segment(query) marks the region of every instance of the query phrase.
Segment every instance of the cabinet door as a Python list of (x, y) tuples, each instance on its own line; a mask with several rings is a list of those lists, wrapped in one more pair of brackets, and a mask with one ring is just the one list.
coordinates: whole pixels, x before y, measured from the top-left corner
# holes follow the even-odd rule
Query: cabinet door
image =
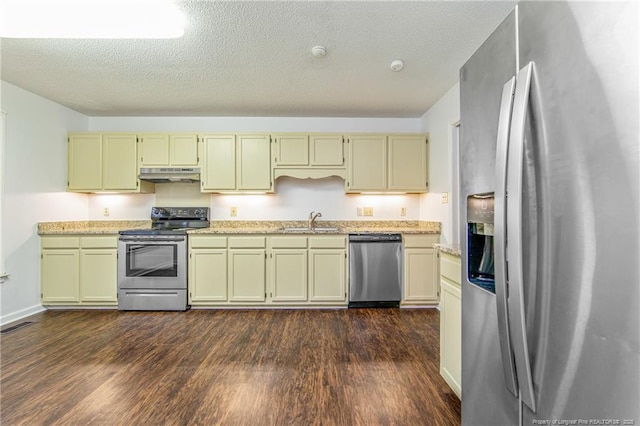
[(42, 300), (43, 304), (64, 302), (69, 303), (79, 303), (79, 250), (75, 249), (56, 249), (54, 250), (42, 250), (41, 266)]
[(274, 302), (307, 301), (307, 249), (303, 250), (274, 250), (271, 256), (272, 262), (272, 279), (273, 287), (270, 299)]
[(113, 304), (117, 303), (117, 249), (89, 249), (80, 251), (80, 297), (82, 302), (93, 302), (99, 304)]
[(196, 303), (201, 302), (223, 302), (227, 300), (227, 249), (198, 249), (191, 251), (189, 262), (189, 294), (190, 302)]
[(428, 148), (427, 140), (425, 136), (390, 136), (388, 144), (389, 162), (389, 176), (388, 189), (392, 190), (414, 192), (427, 192), (427, 170)]
[(311, 135), (309, 144), (310, 148), (310, 164), (313, 166), (344, 166), (344, 156), (343, 139), (342, 135)]
[(406, 248), (404, 254), (404, 301), (436, 303), (438, 299), (437, 257), (437, 253), (435, 249), (421, 248)]
[(198, 139), (196, 134), (188, 134), (184, 135), (178, 134), (170, 135), (170, 162), (172, 166), (198, 166), (199, 162), (198, 147)]
[(238, 189), (243, 190), (251, 190), (270, 191), (272, 187), (271, 170), (270, 141), (268, 135), (238, 135), (238, 156), (239, 164)]
[(102, 167), (102, 136), (99, 134), (88, 134), (84, 135), (69, 135), (68, 142), (68, 190), (75, 191), (98, 190), (102, 189), (102, 180), (103, 176)]
[(316, 249), (309, 249), (309, 281), (310, 295), (309, 300), (315, 302), (346, 302), (346, 250)]
[(137, 140), (135, 134), (105, 134), (103, 137), (103, 190), (130, 190), (135, 191), (138, 187), (137, 172)]
[(441, 301), (440, 306), (441, 310), (440, 319), (440, 358), (441, 362), (440, 371), (441, 374), (459, 397), (461, 396), (461, 291), (459, 287), (450, 283), (446, 279), (441, 279)]
[(387, 151), (386, 136), (375, 136), (352, 136), (348, 138), (349, 154), (349, 178), (347, 184), (347, 192), (372, 191), (385, 191), (387, 184)]
[(274, 135), (275, 141), (274, 145), (275, 145), (274, 161), (277, 166), (307, 166), (309, 163), (309, 144), (307, 135)]
[(169, 134), (140, 134), (141, 141), (140, 144), (140, 163), (142, 167), (165, 166), (170, 166), (170, 149)]
[(266, 295), (265, 250), (257, 249), (252, 250), (228, 250), (229, 257), (228, 264), (230, 301), (235, 302), (263, 302)]
[(203, 145), (204, 157), (202, 175), (202, 186), (203, 190), (236, 190), (236, 137), (233, 135), (203, 135)]

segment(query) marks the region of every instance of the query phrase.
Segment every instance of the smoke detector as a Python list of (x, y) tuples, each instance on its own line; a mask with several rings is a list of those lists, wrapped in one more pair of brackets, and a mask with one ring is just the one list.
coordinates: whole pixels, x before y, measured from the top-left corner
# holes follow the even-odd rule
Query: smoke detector
[(326, 48), (323, 46), (321, 46), (317, 45), (319, 46), (314, 46), (311, 51), (312, 54), (314, 58), (318, 59), (321, 58), (325, 56), (327, 52)]
[(393, 60), (391, 63), (390, 67), (392, 71), (397, 72), (401, 71), (404, 67), (404, 62), (401, 60)]

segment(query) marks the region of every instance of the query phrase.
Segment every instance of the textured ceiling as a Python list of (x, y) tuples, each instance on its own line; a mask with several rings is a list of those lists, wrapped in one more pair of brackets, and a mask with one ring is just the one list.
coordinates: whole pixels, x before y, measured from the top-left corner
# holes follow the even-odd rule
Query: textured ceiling
[[(282, 2), (208, 1), (177, 1), (187, 19), (184, 38), (167, 40), (97, 40), (1, 39), (1, 76), (3, 80), (91, 116), (222, 116), (419, 117), (458, 80), (458, 70), (514, 6), (515, 2), (479, 1), (366, 2), (356, 1), (286, 1)], [(327, 57), (316, 59), (310, 55), (311, 48), (318, 44), (327, 47)], [(405, 60), (405, 69), (397, 74), (389, 69), (393, 59)]]

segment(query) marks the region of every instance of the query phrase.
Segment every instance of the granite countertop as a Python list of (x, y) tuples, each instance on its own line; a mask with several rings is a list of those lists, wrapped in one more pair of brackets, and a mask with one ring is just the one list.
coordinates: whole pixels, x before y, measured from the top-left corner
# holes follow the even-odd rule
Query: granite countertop
[(43, 235), (85, 234), (118, 234), (118, 231), (130, 229), (143, 229), (150, 228), (151, 224), (151, 220), (143, 220), (117, 221), (74, 221), (52, 222), (42, 222), (38, 223), (38, 234)]
[(437, 243), (432, 246), (440, 251), (444, 253), (450, 254), (456, 256), (461, 257), (461, 248), (459, 244), (451, 244)]
[[(209, 228), (188, 231), (189, 234), (283, 234), (292, 235), (303, 234), (340, 235), (352, 233), (391, 233), (414, 234), (440, 234), (440, 223), (423, 221), (316, 221), (316, 228), (338, 228), (334, 230), (308, 231), (285, 231), (284, 228), (302, 228), (307, 226), (307, 221), (211, 221)], [(43, 222), (38, 224), (38, 235), (89, 234), (117, 234), (120, 230), (135, 229), (148, 229), (151, 225), (151, 221), (75, 221), (71, 222)]]

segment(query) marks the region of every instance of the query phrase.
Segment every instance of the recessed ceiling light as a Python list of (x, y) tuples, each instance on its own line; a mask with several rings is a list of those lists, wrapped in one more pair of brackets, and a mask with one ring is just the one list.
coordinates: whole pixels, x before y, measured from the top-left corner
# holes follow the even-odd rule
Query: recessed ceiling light
[(324, 46), (316, 45), (318, 46), (314, 46), (311, 51), (314, 58), (319, 59), (317, 58), (321, 58), (325, 56), (327, 52), (326, 48)]
[(401, 71), (404, 67), (404, 62), (401, 60), (393, 60), (391, 63), (390, 67), (392, 71), (397, 72)]
[(182, 14), (172, 1), (168, 0), (0, 0), (0, 37), (9, 38), (180, 38), (184, 32), (184, 20)]

